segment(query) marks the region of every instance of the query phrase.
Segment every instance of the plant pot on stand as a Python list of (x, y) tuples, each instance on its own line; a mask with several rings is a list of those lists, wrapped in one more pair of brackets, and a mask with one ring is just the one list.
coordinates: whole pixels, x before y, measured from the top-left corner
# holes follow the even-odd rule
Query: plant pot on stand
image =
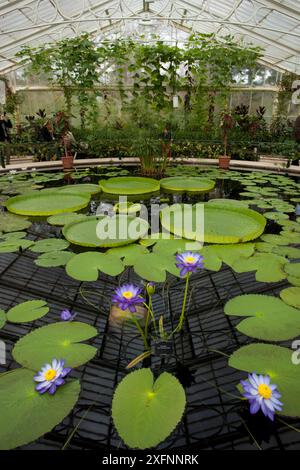
[(220, 156), (219, 157), (219, 168), (224, 169), (229, 169), (230, 163), (230, 156), (224, 155)]
[(74, 159), (73, 155), (69, 154), (65, 154), (67, 155), (62, 156), (62, 160), (63, 168), (67, 170), (68, 169), (72, 169), (73, 167)]

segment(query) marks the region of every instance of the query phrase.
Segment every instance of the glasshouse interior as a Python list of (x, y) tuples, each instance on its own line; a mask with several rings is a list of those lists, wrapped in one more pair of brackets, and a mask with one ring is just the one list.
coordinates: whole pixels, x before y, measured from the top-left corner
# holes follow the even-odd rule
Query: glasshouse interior
[(300, 450), (300, 0), (0, 0), (0, 450), (60, 450), (189, 452), (207, 450)]

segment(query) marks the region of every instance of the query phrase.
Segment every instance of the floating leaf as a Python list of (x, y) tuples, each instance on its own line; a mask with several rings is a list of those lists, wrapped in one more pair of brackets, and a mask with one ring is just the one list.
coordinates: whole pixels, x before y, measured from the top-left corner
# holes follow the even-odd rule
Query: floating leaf
[(70, 213), (64, 213), (48, 217), (47, 222), (51, 225), (63, 226), (74, 221), (81, 220), (87, 217), (86, 215), (69, 212)]
[(300, 287), (291, 287), (284, 289), (280, 292), (280, 296), (285, 303), (294, 307), (300, 309)]
[(0, 450), (9, 450), (31, 442), (49, 432), (57, 425), (68, 415), (75, 405), (78, 399), (80, 390), (80, 385), (78, 380), (69, 382), (58, 389), (56, 393), (52, 396), (46, 393), (42, 395), (35, 391), (35, 383), (33, 379), (34, 372), (26, 369), (17, 369), (9, 372), (0, 374), (0, 405), (1, 409), (0, 432)]
[(5, 213), (0, 213), (0, 231), (7, 232), (13, 232), (26, 229), (30, 227), (31, 226), (31, 222), (26, 219), (28, 218), (24, 217), (21, 217), (16, 215)]
[(16, 231), (18, 232), (14, 232), (3, 234), (0, 237), (1, 240), (9, 241), (22, 239), (23, 238), (27, 235), (27, 233), (23, 231)]
[(199, 177), (185, 176), (179, 176), (177, 177), (172, 177), (164, 178), (160, 180), (160, 185), (163, 190), (171, 191), (188, 192), (202, 192), (209, 191), (213, 189), (215, 185), (215, 181)]
[(100, 189), (99, 185), (87, 183), (83, 183), (79, 184), (76, 184), (68, 185), (56, 188), (54, 189), (64, 193), (82, 194), (93, 195), (98, 193), (101, 192), (101, 187)]
[(159, 181), (151, 178), (139, 177), (114, 177), (106, 180), (101, 180), (99, 183), (101, 188), (103, 192), (107, 193), (124, 195), (128, 195), (143, 194), (155, 192), (160, 189), (160, 185)]
[(44, 364), (50, 362), (54, 357), (64, 359), (69, 367), (77, 367), (91, 360), (95, 355), (97, 351), (95, 347), (85, 344), (79, 342), (87, 340), (97, 335), (97, 330), (93, 327), (87, 324), (73, 321), (73, 322), (54, 323), (37, 329), (24, 336), (16, 343), (12, 353), (14, 360), (24, 367), (35, 370), (39, 370)]
[(52, 252), (47, 252), (42, 254), (35, 260), (34, 261), (35, 264), (42, 267), (52, 267), (65, 266), (69, 260), (75, 256), (75, 254), (74, 253), (67, 251), (50, 251)]
[(84, 281), (95, 281), (98, 279), (99, 271), (103, 272), (111, 276), (115, 276), (119, 274), (124, 271), (124, 266), (120, 259), (112, 254), (107, 254), (95, 252), (86, 252), (78, 254), (73, 257), (68, 262), (66, 266), (66, 271), (69, 276), (77, 280)]
[(47, 239), (46, 239), (35, 242), (34, 246), (30, 250), (37, 253), (44, 253), (54, 251), (58, 251), (63, 250), (69, 247), (70, 244), (66, 240), (51, 238)]
[(232, 267), (236, 261), (245, 258), (252, 256), (254, 252), (254, 244), (250, 243), (240, 243), (242, 244), (222, 245), (216, 245), (206, 246), (202, 249), (201, 254), (204, 258), (204, 264), (205, 268), (210, 270), (217, 271), (221, 268), (223, 262), (228, 265)]
[(147, 248), (139, 244), (132, 244), (120, 247), (112, 248), (107, 251), (107, 253), (118, 257), (123, 258), (123, 262), (124, 266), (130, 266), (134, 264), (136, 260), (137, 256), (145, 254), (149, 253), (148, 252)]
[[(149, 226), (148, 222), (143, 219), (137, 217), (124, 215), (116, 215), (112, 217), (104, 216), (91, 216), (81, 220), (72, 222), (64, 226), (63, 230), (63, 234), (68, 241), (74, 244), (89, 247), (111, 247), (124, 245), (132, 243), (142, 237), (148, 232)], [(98, 237), (102, 234), (102, 238)]]
[[(209, 204), (204, 204), (204, 226), (202, 227), (201, 205), (176, 204), (164, 208), (161, 212), (161, 220), (162, 226), (170, 232), (180, 237), (196, 240), (203, 241), (203, 235), (201, 232), (201, 227), (204, 232), (204, 241), (208, 243), (238, 243), (248, 241), (256, 238), (262, 234), (265, 228), (266, 220), (261, 214), (252, 210), (245, 208), (224, 206), (217, 204)], [(185, 221), (189, 221), (188, 225)]]
[(116, 204), (115, 204), (113, 208), (114, 212), (121, 214), (134, 214), (140, 211), (141, 209), (141, 204), (139, 203), (133, 203), (129, 201), (125, 202), (120, 202)]
[(300, 278), (300, 263), (288, 263), (290, 264), (286, 264), (284, 268), (285, 272), (291, 276), (293, 276), (299, 278)]
[(6, 315), (9, 322), (16, 323), (24, 323), (33, 321), (40, 318), (44, 316), (49, 312), (49, 308), (47, 307), (47, 303), (43, 300), (33, 300), (31, 301), (26, 301), (22, 303), (17, 305), (9, 310)]
[(271, 377), (271, 382), (278, 386), (278, 390), (282, 395), (281, 400), (283, 403), (283, 409), (279, 414), (287, 415), (293, 417), (300, 416), (300, 369), (298, 365), (293, 364), (292, 357), (293, 351), (287, 348), (261, 343), (243, 346), (232, 354), (229, 360), (229, 364), (231, 367), (251, 373), (255, 372), (259, 374), (268, 375)]
[(118, 385), (113, 398), (112, 407), (112, 415), (115, 427), (123, 441), (131, 448), (145, 449), (156, 446), (170, 435), (181, 419), (185, 408), (186, 400), (184, 389), (177, 379), (167, 372), (162, 373), (155, 381), (151, 369), (140, 369), (127, 375)]
[(255, 253), (253, 256), (247, 259), (242, 259), (235, 261), (232, 267), (235, 271), (239, 273), (252, 271), (256, 271), (256, 280), (262, 282), (277, 282), (286, 278), (287, 276), (284, 268), (287, 262), (286, 258), (276, 255), (272, 253)]
[(227, 302), (224, 308), (225, 314), (230, 315), (243, 316), (252, 317), (244, 320), (239, 323), (236, 328), (242, 333), (251, 337), (268, 341), (281, 341), (294, 338), (300, 334), (300, 311), (288, 305), (278, 298), (272, 296), (251, 294), (249, 295), (241, 295), (234, 298)]
[(87, 206), (90, 199), (89, 195), (83, 194), (64, 193), (60, 191), (54, 191), (43, 190), (38, 192), (30, 193), (25, 195), (13, 197), (7, 200), (5, 204), (8, 210), (16, 214), (35, 216), (45, 216), (62, 213), (67, 211), (74, 212)]
[(281, 235), (267, 234), (261, 236), (261, 240), (262, 240), (265, 242), (275, 245), (288, 245), (292, 242), (289, 239)]
[(26, 249), (31, 246), (34, 245), (34, 242), (30, 240), (18, 239), (8, 239), (5, 241), (0, 243), (0, 253), (8, 253), (17, 251), (20, 249)]

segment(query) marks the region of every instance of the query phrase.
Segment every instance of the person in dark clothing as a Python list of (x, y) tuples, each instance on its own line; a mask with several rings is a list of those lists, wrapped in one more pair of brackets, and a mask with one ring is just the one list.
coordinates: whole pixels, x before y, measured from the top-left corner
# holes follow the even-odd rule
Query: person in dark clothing
[(12, 127), (12, 124), (10, 120), (10, 119), (7, 118), (5, 113), (0, 115), (0, 141), (3, 142), (10, 142), (10, 138), (9, 129), (13, 128)]

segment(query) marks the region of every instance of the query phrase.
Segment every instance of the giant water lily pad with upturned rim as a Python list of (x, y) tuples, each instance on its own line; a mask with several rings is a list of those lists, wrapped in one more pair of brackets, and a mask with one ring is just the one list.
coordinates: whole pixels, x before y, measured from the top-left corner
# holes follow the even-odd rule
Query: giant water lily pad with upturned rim
[[(64, 226), (63, 230), (63, 234), (68, 241), (74, 244), (89, 247), (111, 247), (125, 245), (129, 244), (145, 236), (149, 228), (148, 222), (140, 218), (128, 215), (116, 215), (112, 217), (104, 216), (91, 216), (84, 219), (72, 222)], [(97, 232), (98, 224), (102, 224), (101, 234), (107, 231), (105, 229), (110, 223), (112, 227), (116, 226), (116, 232), (106, 236), (106, 238), (99, 238)]]
[[(259, 237), (263, 233), (266, 223), (266, 219), (259, 213), (250, 209), (239, 207), (230, 207), (226, 205), (218, 204), (204, 204), (204, 241), (208, 243), (239, 243), (249, 241)], [(173, 234), (189, 239), (203, 241), (203, 237), (201, 231), (196, 225), (197, 215), (197, 204), (192, 206), (187, 204), (175, 204), (161, 210), (161, 222), (163, 227)], [(182, 220), (188, 220), (189, 217), (192, 222), (191, 227), (182, 227)], [(177, 215), (182, 214), (182, 218)]]
[(101, 188), (103, 192), (113, 194), (128, 195), (143, 194), (155, 192), (160, 189), (160, 185), (159, 181), (152, 178), (140, 177), (128, 177), (113, 177), (106, 180), (100, 180), (99, 183)]
[(32, 193), (26, 195), (16, 196), (9, 199), (4, 203), (10, 212), (20, 215), (35, 216), (47, 216), (62, 213), (67, 211), (71, 212), (79, 210), (87, 206), (90, 199), (90, 194), (77, 194), (58, 191), (50, 191), (45, 190)]
[(215, 186), (215, 181), (205, 178), (189, 176), (181, 176), (176, 177), (172, 177), (164, 178), (160, 180), (160, 185), (163, 190), (169, 191), (174, 192), (172, 191), (179, 192), (204, 192), (212, 190)]

